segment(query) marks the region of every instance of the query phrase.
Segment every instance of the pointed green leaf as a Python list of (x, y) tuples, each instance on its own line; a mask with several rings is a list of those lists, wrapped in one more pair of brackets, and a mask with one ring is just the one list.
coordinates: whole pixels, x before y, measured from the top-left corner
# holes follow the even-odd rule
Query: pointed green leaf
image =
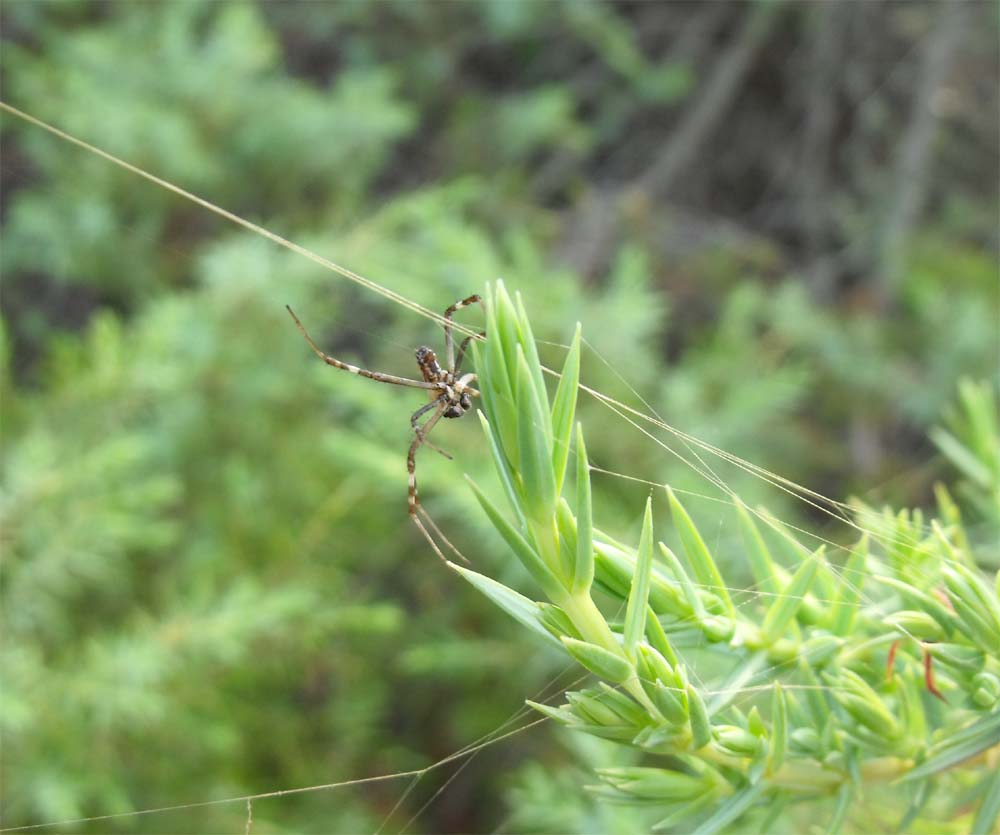
[(700, 583), (715, 593), (720, 599), (730, 617), (735, 619), (735, 609), (717, 566), (695, 525), (686, 511), (671, 489), (666, 487), (675, 525), (681, 538), (688, 561)]
[(907, 782), (928, 777), (976, 755), (1000, 743), (1000, 710), (986, 715), (932, 747), (926, 760), (901, 778), (899, 782)]
[[(571, 444), (580, 372), (580, 356), (581, 324), (577, 323), (576, 330), (564, 363), (560, 380), (552, 408), (553, 468), (556, 478), (557, 493), (561, 493)], [(577, 437), (581, 434), (578, 428)]]
[(563, 595), (563, 590), (558, 581), (541, 558), (524, 538), (506, 519), (503, 515), (470, 478), (466, 477), (478, 500), (492, 523), (549, 598)]
[(932, 782), (924, 781), (915, 786), (911, 793), (911, 798), (907, 808), (899, 821), (892, 830), (897, 833), (903, 833), (912, 831), (911, 826), (913, 822), (921, 813), (930, 797)]
[(518, 394), (517, 390), (516, 369), (516, 350), (521, 341), (519, 332), (517, 312), (502, 280), (498, 280), (496, 287), (492, 309), (495, 317), (495, 333), (502, 358), (502, 364), (509, 370), (511, 383), (514, 395)]
[(634, 657), (636, 647), (644, 632), (652, 570), (653, 536), (651, 497), (648, 497), (646, 505), (637, 556), (637, 563), (628, 600), (624, 628), (624, 647), (627, 655)]
[[(550, 415), (548, 396), (540, 361), (537, 352), (537, 348), (528, 317), (524, 308), (521, 295), (518, 291), (515, 295), (515, 303), (517, 315), (519, 340), (525, 356), (538, 399), (546, 416)], [(550, 444), (552, 440), (552, 430), (551, 423), (547, 423), (545, 431)]]
[(993, 480), (990, 470), (974, 452), (951, 433), (938, 427), (931, 429), (928, 434), (931, 440), (950, 461), (958, 469), (968, 478), (983, 488), (989, 488)]
[[(627, 600), (628, 594), (635, 571), (636, 557), (632, 549), (626, 550), (627, 546), (613, 545), (604, 540), (606, 536), (594, 528), (595, 536), (601, 539), (595, 539), (595, 578), (623, 601)], [(654, 566), (649, 598), (650, 605), (656, 614), (668, 614), (682, 620), (691, 621), (693, 612), (674, 579)]]
[[(832, 726), (828, 721), (832, 706), (832, 701), (829, 695), (829, 690), (824, 687), (819, 679), (815, 670), (800, 659), (799, 668), (799, 674), (805, 687), (803, 691), (813, 724), (819, 729)], [(830, 745), (830, 743), (824, 741), (824, 745)]]
[(458, 573), (501, 608), (525, 626), (536, 633), (543, 636), (549, 641), (558, 645), (558, 641), (544, 625), (541, 611), (535, 602), (504, 585), (486, 576), (449, 562), (448, 566)]
[(767, 766), (768, 773), (773, 774), (781, 767), (787, 751), (788, 739), (788, 726), (787, 705), (784, 692), (779, 682), (775, 681), (773, 689), (771, 707), (771, 733), (769, 743), (768, 761)]
[(671, 665), (676, 666), (678, 662), (677, 657), (656, 614), (650, 606), (647, 611), (646, 635), (650, 645), (660, 653)]
[(661, 554), (674, 576), (686, 601), (690, 607), (695, 620), (699, 623), (703, 622), (707, 616), (700, 596), (690, 577), (677, 557), (664, 543), (658, 543)]
[(558, 708), (529, 700), (525, 700), (527, 705), (548, 717), (564, 725), (571, 726), (579, 726), (579, 722), (572, 713), (564, 708)]
[(700, 824), (694, 831), (695, 835), (712, 835), (730, 825), (738, 819), (762, 796), (765, 787), (761, 782), (745, 787), (731, 795), (716, 807), (712, 815)]
[(785, 555), (789, 565), (797, 565), (810, 554), (809, 549), (802, 545), (795, 536), (793, 531), (783, 522), (766, 509), (762, 508), (758, 510), (758, 518), (762, 521), (777, 534), (775, 541), (778, 547)]
[(975, 642), (988, 651), (993, 651), (1000, 646), (1000, 603), (976, 571), (960, 563), (956, 563), (943, 567), (942, 575), (949, 592), (949, 599), (967, 633)]
[(586, 668), (604, 680), (619, 684), (633, 678), (634, 670), (627, 660), (604, 648), (588, 642), (576, 640), (568, 637), (563, 637), (561, 641), (569, 653)]
[(622, 601), (627, 600), (632, 574), (628, 564), (619, 552), (604, 549), (603, 543), (597, 543), (595, 547), (595, 582), (601, 586), (604, 591)]
[(804, 596), (811, 586), (821, 559), (823, 548), (821, 547), (815, 554), (803, 561), (787, 586), (769, 609), (764, 620), (762, 631), (765, 642), (769, 645), (782, 637), (800, 607)]
[(515, 365), (507, 365), (497, 323), (496, 309), (491, 292), (487, 292), (483, 299), (486, 310), (486, 339), (484, 343), (473, 342), (472, 347), (478, 379), (477, 383), (482, 407), (498, 434), (498, 442), (512, 460), (516, 454), (515, 439), (516, 414), (513, 385), (510, 375)]
[(1000, 811), (1000, 769), (994, 769), (993, 773), (987, 776), (981, 783), (982, 798), (971, 829), (972, 835), (988, 835), (997, 831), (995, 827)]
[(893, 577), (873, 574), (870, 578), (876, 582), (891, 587), (897, 591), (909, 607), (925, 612), (937, 621), (948, 634), (957, 628), (956, 618), (944, 605), (931, 595), (903, 581)]
[(518, 421), (517, 426), (520, 473), (524, 493), (525, 515), (541, 525), (550, 522), (555, 511), (556, 498), (555, 481), (552, 469), (551, 451), (545, 429), (550, 427), (548, 413), (544, 412), (536, 394), (522, 349), (518, 345), (517, 352), (518, 405)]
[(736, 507), (748, 558), (756, 589), (765, 593), (776, 593), (780, 587), (776, 574), (775, 565), (769, 550), (745, 505), (737, 498)]
[(840, 571), (841, 584), (829, 615), (830, 630), (835, 634), (845, 636), (850, 634), (859, 605), (862, 588), (867, 574), (868, 536), (866, 532), (851, 552), (847, 562)]
[(583, 637), (564, 610), (554, 604), (539, 602), (535, 604), (540, 610), (542, 623), (557, 640), (563, 636), (567, 636), (582, 639)]
[(592, 504), (589, 464), (583, 437), (582, 426), (578, 424), (576, 435), (577, 473), (576, 474), (576, 518), (577, 524), (576, 535), (576, 557), (573, 575), (572, 593), (577, 594), (588, 593), (594, 578), (594, 558)]
[[(687, 692), (689, 711), (689, 716), (692, 732), (692, 749), (697, 750), (709, 744), (712, 740), (712, 727), (706, 704), (695, 687), (688, 683)], [(680, 673), (682, 668), (677, 668)]]
[(825, 832), (835, 835), (840, 832), (851, 804), (854, 799), (855, 791), (854, 783), (847, 781), (841, 785), (837, 795), (837, 802), (833, 814), (827, 824)]
[(514, 475), (511, 471), (506, 457), (499, 446), (498, 441), (486, 416), (480, 411), (479, 416), (482, 427), (487, 439), (493, 459), (495, 468), (499, 476), (509, 503), (522, 528), (527, 527), (523, 514)]
[(481, 359), (477, 356), (477, 372), (480, 377), (480, 383), (488, 382), (499, 397), (512, 402), (514, 392), (510, 369), (514, 367), (512, 354), (509, 362), (505, 352), (497, 306), (493, 295), (488, 292), (483, 300), (486, 313), (486, 339), (483, 345), (473, 342), (473, 350), (483, 349)]
[(578, 543), (577, 536), (577, 521), (569, 504), (564, 497), (559, 496), (557, 500), (556, 515), (557, 528), (560, 541), (560, 576), (571, 578), (568, 584), (571, 590), (576, 569)]
[(734, 701), (738, 695), (745, 692), (747, 687), (751, 685), (768, 665), (767, 653), (761, 651), (755, 653), (740, 663), (732, 666), (730, 671), (710, 699), (708, 703), (708, 709), (714, 716)]
[[(701, 796), (687, 802), (674, 805), (671, 813), (651, 826), (652, 831), (657, 832), (668, 829), (673, 830), (684, 825), (688, 821), (699, 816), (716, 802), (716, 792), (707, 792)], [(687, 826), (680, 831), (687, 831)]]

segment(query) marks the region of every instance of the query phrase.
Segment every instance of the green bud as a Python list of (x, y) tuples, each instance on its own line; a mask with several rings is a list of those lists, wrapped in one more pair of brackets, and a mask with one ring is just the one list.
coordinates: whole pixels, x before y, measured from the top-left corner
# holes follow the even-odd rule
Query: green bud
[(645, 799), (664, 801), (688, 801), (713, 789), (713, 784), (701, 776), (697, 777), (680, 772), (663, 769), (633, 766), (625, 767), (596, 769), (598, 776), (617, 790)]
[(903, 610), (890, 614), (885, 619), (885, 623), (898, 631), (903, 635), (921, 641), (941, 641), (945, 636), (945, 632), (941, 625), (927, 612), (911, 610)]
[(716, 617), (710, 616), (703, 619), (701, 623), (701, 627), (708, 641), (714, 643), (722, 643), (729, 642), (732, 638), (735, 632), (735, 621), (727, 617)]
[(993, 708), (1000, 700), (1000, 678), (989, 672), (979, 672), (972, 678), (973, 692), (972, 699), (979, 706), (985, 708)]
[(748, 730), (757, 737), (762, 737), (766, 735), (767, 729), (758, 709), (755, 705), (750, 711), (747, 717)]
[(786, 663), (796, 658), (798, 654), (799, 646), (797, 642), (787, 639), (782, 639), (775, 642), (768, 647), (768, 661), (775, 665)]
[(826, 633), (819, 633), (808, 639), (802, 646), (802, 655), (810, 665), (821, 669), (832, 660), (843, 646), (844, 640), (837, 636)]
[(631, 679), (634, 675), (633, 667), (625, 659), (602, 647), (586, 642), (562, 636), (561, 641), (569, 653), (586, 668), (604, 680), (619, 684)]
[(846, 771), (846, 760), (843, 752), (838, 750), (828, 751), (821, 759), (824, 766), (832, 770), (839, 771)]
[(819, 603), (812, 594), (805, 596), (801, 602), (797, 617), (802, 623), (808, 625), (814, 625), (823, 623), (828, 619), (829, 615), (827, 607)]
[[(896, 748), (896, 738), (887, 736), (862, 724), (855, 724), (848, 730), (839, 731), (838, 736), (841, 740), (847, 740), (851, 744), (879, 752), (888, 752)], [(829, 753), (824, 760), (839, 755), (835, 762), (843, 765), (843, 754), (838, 751)]]
[(675, 725), (683, 725), (688, 721), (687, 696), (685, 691), (668, 687), (662, 681), (655, 681), (652, 685), (646, 688), (647, 693), (665, 719)]
[(621, 716), (597, 698), (582, 692), (570, 692), (565, 695), (572, 708), (574, 714), (587, 724), (609, 727), (619, 727), (625, 724)]
[(994, 648), (1000, 645), (1000, 605), (990, 591), (978, 572), (960, 563), (955, 563), (942, 568), (942, 575), (948, 590), (950, 600), (964, 632), (982, 648)]
[(669, 684), (675, 682), (676, 676), (674, 669), (658, 651), (646, 643), (638, 645), (638, 655), (649, 679), (658, 680)]
[(833, 685), (832, 695), (857, 721), (884, 739), (897, 739), (902, 731), (898, 722), (875, 691), (859, 676), (850, 670), (842, 669), (837, 676), (828, 676), (827, 680)]
[(685, 747), (690, 740), (690, 736), (686, 728), (675, 726), (658, 726), (644, 728), (632, 739), (632, 743), (646, 750), (656, 753), (675, 753), (679, 747)]
[(792, 731), (789, 736), (791, 747), (798, 753), (814, 756), (820, 752), (822, 747), (819, 735), (812, 727), (800, 727)]
[(984, 663), (984, 655), (981, 650), (964, 644), (946, 643), (936, 643), (927, 646), (927, 650), (935, 659), (948, 666), (968, 672), (978, 672), (982, 670)]
[(599, 682), (599, 691), (595, 691), (603, 703), (618, 714), (624, 722), (640, 727), (650, 721), (647, 712), (635, 700), (625, 693), (603, 682)]
[(689, 712), (689, 718), (692, 731), (692, 749), (697, 750), (709, 744), (712, 739), (712, 727), (706, 704), (698, 692), (692, 685), (688, 684), (687, 689)]
[(734, 755), (751, 757), (758, 753), (762, 744), (760, 738), (738, 726), (728, 725), (718, 725), (713, 728), (713, 732), (717, 745), (725, 751)]

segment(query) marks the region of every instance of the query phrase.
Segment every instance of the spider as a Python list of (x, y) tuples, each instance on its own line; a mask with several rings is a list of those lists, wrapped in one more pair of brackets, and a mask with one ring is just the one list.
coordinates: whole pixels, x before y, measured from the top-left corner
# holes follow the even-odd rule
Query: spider
[[(471, 409), (473, 397), (479, 396), (479, 391), (470, 385), (476, 380), (476, 373), (461, 374), (461, 367), (468, 346), (473, 336), (466, 337), (461, 343), (456, 357), (452, 329), (452, 317), (458, 310), (481, 301), (480, 295), (472, 295), (449, 306), (444, 313), (444, 320), (446, 366), (442, 368), (435, 353), (429, 346), (419, 346), (414, 353), (423, 379), (415, 380), (360, 368), (326, 355), (315, 343), (291, 308), (286, 305), (287, 310), (314, 353), (329, 365), (376, 381), (427, 390), (431, 401), (411, 414), (410, 422), (415, 436), (410, 446), (407, 458), (408, 484), (408, 514), (441, 559), (446, 559), (421, 520), (425, 519), (432, 529), (462, 560), (467, 561), (440, 530), (420, 504), (415, 476), (417, 451), (424, 444), (450, 459), (450, 455), (428, 441), (427, 436), (441, 418), (452, 419), (461, 417)], [(419, 420), (429, 412), (430, 416), (420, 425)]]

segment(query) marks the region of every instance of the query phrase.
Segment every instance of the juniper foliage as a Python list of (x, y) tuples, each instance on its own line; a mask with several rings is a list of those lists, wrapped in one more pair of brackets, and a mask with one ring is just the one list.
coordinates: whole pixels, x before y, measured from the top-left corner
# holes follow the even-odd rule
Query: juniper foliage
[[(918, 511), (878, 514), (862, 506), (847, 522), (863, 532), (836, 562), (823, 544), (814, 549), (766, 512), (732, 502), (755, 583), (746, 590), (729, 583), (683, 503), (670, 487), (646, 501), (636, 545), (617, 541), (596, 526), (583, 426), (574, 422), (580, 363), (580, 327), (568, 351), (551, 403), (521, 298), (512, 301), (501, 281), (488, 297), (486, 343), (475, 346), (483, 407), (482, 424), (507, 509), (470, 481), (484, 512), (545, 597), (539, 602), (466, 567), (452, 568), (536, 635), (558, 644), (596, 679), (593, 686), (567, 693), (563, 705), (529, 704), (559, 724), (642, 751), (641, 764), (598, 768), (593, 792), (604, 801), (655, 808), (654, 831), (772, 831), (781, 818), (821, 814), (827, 831), (905, 829), (915, 820), (939, 830), (989, 832), (996, 819), (1000, 786), (994, 766), (1000, 746), (1000, 575), (989, 581), (977, 562), (981, 541), (970, 542), (949, 491), (939, 486), (940, 517), (926, 520)], [(938, 442), (974, 483), (987, 511), (994, 507), (998, 473), (998, 419), (989, 387), (966, 382), (953, 424), (959, 435), (937, 433)], [(671, 527), (682, 544), (677, 552), (656, 537)]]

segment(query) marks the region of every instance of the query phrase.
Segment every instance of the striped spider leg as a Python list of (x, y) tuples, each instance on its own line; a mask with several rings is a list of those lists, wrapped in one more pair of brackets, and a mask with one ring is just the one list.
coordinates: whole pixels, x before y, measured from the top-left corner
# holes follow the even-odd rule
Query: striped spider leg
[[(472, 399), (480, 394), (472, 385), (476, 379), (475, 373), (461, 374), (461, 366), (472, 336), (466, 337), (460, 344), (456, 357), (452, 325), (454, 313), (467, 306), (481, 302), (480, 295), (472, 295), (448, 307), (444, 314), (446, 368), (442, 368), (434, 351), (425, 345), (417, 348), (415, 355), (423, 380), (416, 380), (363, 369), (327, 355), (315, 343), (290, 307), (286, 306), (295, 323), (314, 353), (329, 365), (380, 382), (427, 390), (430, 401), (412, 414), (410, 422), (414, 435), (407, 457), (408, 485), (408, 514), (441, 560), (446, 559), (425, 525), (424, 521), (459, 558), (467, 562), (464, 557), (436, 525), (419, 501), (416, 479), (416, 454), (421, 446), (426, 445), (448, 458), (452, 457), (426, 439), (428, 435), (441, 418), (451, 419), (461, 417), (471, 409)], [(429, 413), (422, 425), (419, 420)]]

